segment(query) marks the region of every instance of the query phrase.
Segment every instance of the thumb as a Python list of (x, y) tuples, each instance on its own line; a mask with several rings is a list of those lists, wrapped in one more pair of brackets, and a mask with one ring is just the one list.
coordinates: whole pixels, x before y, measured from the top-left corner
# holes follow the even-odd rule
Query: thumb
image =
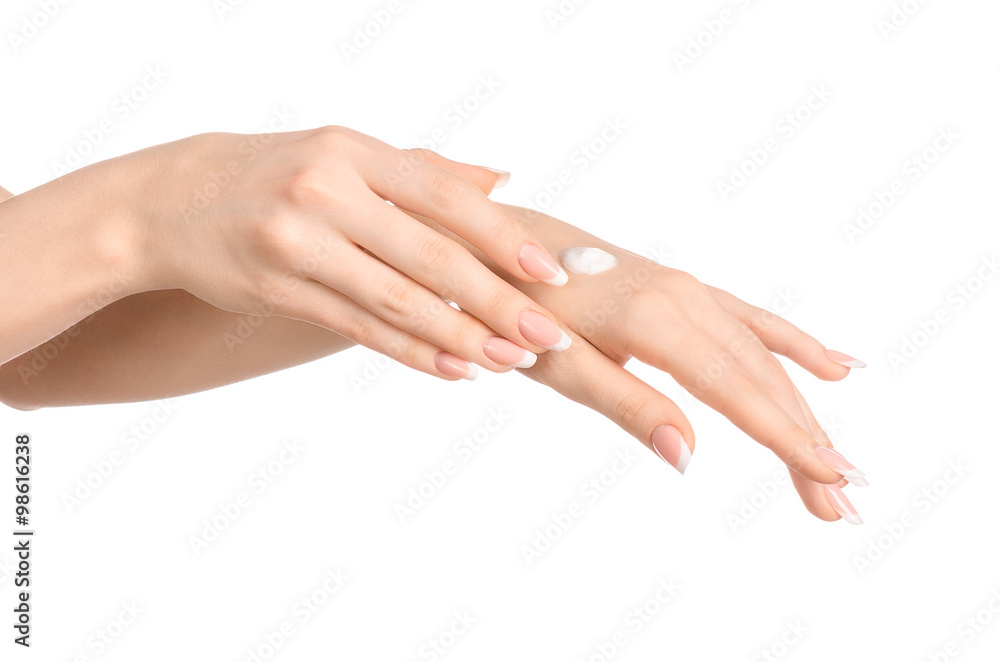
[(415, 155), (428, 162), (463, 178), (471, 182), (485, 194), (489, 195), (492, 191), (505, 185), (511, 176), (509, 172), (481, 166), (472, 165), (447, 159), (434, 151), (422, 148), (414, 148), (404, 150)]

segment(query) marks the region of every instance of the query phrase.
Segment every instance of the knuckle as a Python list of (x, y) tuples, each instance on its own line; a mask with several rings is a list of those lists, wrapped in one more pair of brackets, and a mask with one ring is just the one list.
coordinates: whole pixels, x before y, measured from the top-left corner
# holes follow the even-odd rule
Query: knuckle
[(509, 309), (509, 300), (508, 293), (502, 288), (497, 288), (487, 293), (482, 302), (482, 315), (490, 319), (497, 319), (503, 316), (505, 312)]
[(328, 146), (342, 146), (352, 141), (356, 136), (354, 131), (346, 127), (338, 125), (325, 125), (315, 130), (315, 134), (316, 139)]
[(435, 233), (425, 239), (418, 249), (418, 257), (423, 268), (433, 274), (447, 274), (456, 263), (455, 252), (444, 237)]
[(404, 151), (425, 161), (430, 161), (436, 157), (438, 157), (438, 154), (432, 150), (424, 148), (411, 148), (404, 150)]
[(381, 327), (379, 321), (376, 317), (369, 315), (357, 315), (350, 318), (344, 325), (342, 334), (361, 345), (367, 347), (372, 348), (379, 332)]
[(326, 174), (321, 168), (315, 165), (310, 164), (299, 168), (282, 182), (280, 194), (285, 201), (296, 208), (309, 208), (317, 206), (325, 202), (330, 195), (331, 191), (329, 179)]
[(461, 349), (470, 346), (470, 339), (474, 338), (479, 331), (477, 327), (479, 325), (473, 323), (472, 318), (464, 314), (460, 314), (451, 319), (445, 320), (446, 324), (446, 332), (444, 339), (447, 346), (446, 349), (450, 348), (453, 353), (460, 354), (464, 354)]
[(306, 239), (306, 232), (304, 227), (294, 219), (286, 216), (275, 216), (258, 225), (256, 241), (266, 254), (276, 258), (281, 262), (286, 263), (297, 260), (300, 256)]
[(426, 185), (430, 200), (434, 207), (440, 209), (451, 209), (458, 205), (464, 197), (466, 190), (462, 179), (444, 171), (439, 171), (429, 175)]
[(648, 393), (638, 392), (619, 397), (615, 401), (612, 410), (617, 421), (627, 430), (634, 430), (641, 427), (645, 414), (653, 403)]
[(408, 335), (404, 337), (394, 340), (391, 347), (391, 351), (388, 355), (395, 360), (405, 365), (416, 366), (420, 355), (422, 344), (416, 337)]
[(516, 248), (529, 241), (529, 238), (522, 228), (516, 224), (516, 221), (504, 219), (492, 225), (487, 232), (487, 237), (488, 245), (501, 249), (508, 246)]
[(682, 293), (706, 293), (703, 284), (695, 276), (683, 271), (675, 270), (669, 276), (673, 288)]
[(404, 281), (397, 280), (380, 289), (376, 296), (377, 305), (382, 309), (390, 312), (398, 316), (404, 316), (412, 310), (415, 302), (415, 294), (413, 286)]

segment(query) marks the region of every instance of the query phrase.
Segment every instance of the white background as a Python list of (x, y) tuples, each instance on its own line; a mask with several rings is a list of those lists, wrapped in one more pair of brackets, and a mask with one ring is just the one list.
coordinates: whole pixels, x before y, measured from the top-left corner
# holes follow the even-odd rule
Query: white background
[[(614, 660), (755, 660), (764, 652), (784, 660), (996, 660), (1000, 646), (1000, 600), (999, 536), (996, 512), (998, 279), (976, 281), (980, 262), (1000, 253), (996, 187), (1000, 4), (984, 1), (905, 3), (914, 14), (888, 36), (878, 26), (893, 14), (892, 2), (587, 2), (553, 27), (545, 15), (551, 3), (409, 1), (350, 62), (341, 48), (389, 2), (248, 1), (221, 16), (211, 0), (162, 3), (68, 2), (27, 43), (11, 43), (40, 9), (32, 0), (6, 0), (3, 14), (0, 184), (18, 193), (45, 182), (103, 119), (114, 128), (84, 159), (86, 163), (206, 130), (260, 132), (278, 109), (294, 113), (289, 129), (340, 123), (405, 147), (443, 131), (434, 147), (449, 157), (511, 170), (514, 178), (495, 199), (536, 206), (639, 253), (667, 255), (669, 263), (765, 308), (793, 299), (785, 316), (826, 343), (870, 363), (840, 383), (821, 383), (794, 365), (789, 370), (840, 449), (870, 476), (871, 488), (846, 488), (866, 524), (822, 523), (806, 513), (774, 457), (653, 369), (629, 366), (681, 404), (697, 430), (698, 446), (687, 475), (682, 477), (610, 422), (518, 375), (483, 374), (476, 383), (444, 383), (395, 365), (364, 373), (379, 357), (360, 349), (239, 385), (177, 399), (165, 423), (151, 424), (158, 403), (19, 412), (0, 408), (0, 435), (29, 432), (34, 438), (34, 647), (12, 645), (12, 545), (2, 544), (0, 580), (4, 660), (244, 660), (287, 620), (295, 627), (272, 659), (433, 660), (425, 646), (434, 637), (454, 644), (441, 660), (597, 659), (600, 646), (622, 631)], [(402, 525), (394, 508), (448, 459), (458, 471)], [(252, 504), (199, 556), (189, 542), (242, 491)], [(724, 202), (716, 185), (769, 138), (780, 148)], [(534, 563), (522, 550), (575, 500), (584, 512)], [(906, 189), (852, 244), (844, 228), (898, 178)], [(305, 449), (261, 495), (247, 482), (294, 437)], [(304, 624), (293, 609), (337, 568), (351, 578)], [(616, 117), (628, 128), (582, 173), (573, 155)], [(78, 508), (64, 502), (114, 449), (126, 459)], [(499, 406), (510, 418), (467, 460), (453, 449)], [(903, 168), (949, 126), (957, 138), (916, 181)], [(734, 19), (684, 67), (675, 60), (725, 8)], [(619, 451), (636, 458), (594, 502), (580, 487), (610, 468)], [(143, 83), (147, 66), (166, 73), (123, 118), (115, 99)], [(102, 652), (95, 642), (132, 600), (143, 612)], [(553, 198), (538, 197), (563, 168), (572, 171), (573, 183)], [(457, 611), (478, 621), (454, 641), (446, 634)], [(156, 429), (133, 451), (122, 440), (132, 425)], [(833, 95), (811, 112), (799, 107), (821, 86)], [(649, 602), (663, 579), (678, 586), (669, 602)], [(921, 325), (942, 308), (949, 322), (921, 337)], [(778, 123), (797, 110), (809, 117), (790, 135)], [(908, 360), (893, 362), (906, 337), (922, 345)], [(448, 111), (458, 102), (477, 108), (458, 123)], [(966, 283), (979, 291), (959, 307), (955, 288)], [(639, 631), (625, 616), (638, 607), (649, 614)], [(2, 530), (13, 529), (4, 501)]]

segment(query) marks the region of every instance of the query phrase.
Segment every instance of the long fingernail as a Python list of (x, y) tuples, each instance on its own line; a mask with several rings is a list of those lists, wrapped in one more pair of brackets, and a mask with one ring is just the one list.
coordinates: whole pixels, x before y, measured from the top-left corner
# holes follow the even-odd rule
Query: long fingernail
[(852, 524), (857, 525), (861, 525), (863, 521), (851, 503), (844, 494), (840, 488), (835, 485), (824, 485), (827, 495), (827, 499), (831, 506), (843, 519)]
[(530, 368), (536, 363), (537, 355), (503, 338), (497, 337), (489, 337), (484, 341), (483, 350), (485, 355), (492, 360), (503, 365), (518, 368)]
[(531, 342), (550, 350), (563, 351), (571, 345), (571, 338), (554, 323), (542, 315), (534, 311), (526, 310), (520, 315), (518, 326), (520, 333)]
[(475, 379), (478, 373), (478, 367), (452, 354), (442, 351), (435, 356), (434, 362), (439, 371), (450, 376), (470, 380)]
[(825, 353), (828, 358), (840, 364), (849, 368), (864, 368), (867, 364), (860, 360), (838, 351), (826, 349)]
[(691, 459), (691, 451), (677, 427), (669, 424), (661, 424), (654, 429), (651, 435), (651, 442), (654, 449), (661, 458), (676, 468), (683, 475)]
[(496, 174), (497, 178), (493, 188), (496, 189), (502, 188), (509, 181), (511, 174), (510, 172), (485, 166), (477, 166)]
[(843, 475), (846, 480), (855, 486), (864, 487), (870, 484), (865, 478), (865, 474), (851, 463), (840, 453), (834, 449), (822, 446), (818, 446), (815, 451), (818, 458), (828, 467), (832, 470)]
[(526, 273), (539, 280), (553, 286), (562, 286), (568, 282), (568, 275), (547, 251), (532, 243), (525, 242), (519, 250), (518, 259), (519, 263)]

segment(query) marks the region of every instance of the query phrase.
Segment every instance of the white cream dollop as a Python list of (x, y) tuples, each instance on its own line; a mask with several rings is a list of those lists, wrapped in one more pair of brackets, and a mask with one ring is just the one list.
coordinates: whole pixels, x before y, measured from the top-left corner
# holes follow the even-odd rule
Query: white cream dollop
[(601, 273), (617, 266), (617, 259), (611, 254), (598, 248), (590, 247), (572, 247), (561, 252), (559, 258), (565, 270), (574, 274), (586, 274), (591, 275)]

